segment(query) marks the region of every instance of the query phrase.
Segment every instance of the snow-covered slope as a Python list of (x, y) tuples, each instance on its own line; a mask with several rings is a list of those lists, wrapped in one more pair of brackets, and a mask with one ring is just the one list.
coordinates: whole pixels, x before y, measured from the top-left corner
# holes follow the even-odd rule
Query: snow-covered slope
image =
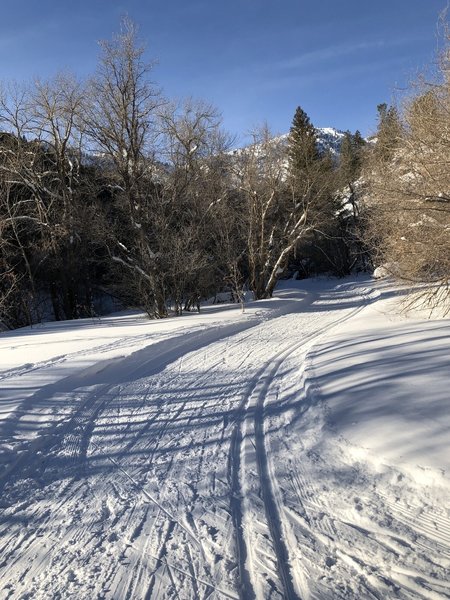
[(326, 128), (316, 128), (318, 146), (320, 151), (330, 151), (334, 156), (339, 154), (342, 141), (346, 133), (331, 127)]
[[(334, 128), (329, 127), (325, 128), (315, 128), (317, 139), (317, 146), (320, 152), (330, 152), (335, 158), (339, 155), (341, 144), (344, 137), (345, 133)], [(287, 146), (289, 134), (284, 134), (273, 137), (273, 143), (282, 147)], [(246, 147), (232, 150), (232, 154), (238, 155), (246, 151)], [(256, 149), (258, 146), (256, 143)], [(251, 147), (255, 148), (255, 145)]]
[[(321, 153), (330, 152), (333, 156), (337, 157), (339, 154), (342, 141), (345, 135), (345, 133), (334, 128), (329, 127), (325, 128), (315, 128), (316, 133), (317, 145), (318, 148)], [(284, 134), (273, 139), (277, 142), (287, 143), (289, 134)]]
[(449, 320), (426, 321), (397, 316), (396, 293), (387, 283), (363, 279), (341, 281), (321, 280), (284, 283), (273, 300), (251, 303), (243, 315), (236, 306), (208, 306), (202, 314), (151, 323), (138, 314), (118, 315), (95, 321), (56, 323), (0, 335), (0, 598), (41, 600), (51, 598), (181, 598), (346, 598), (447, 598), (450, 593), (449, 441), (448, 374)]

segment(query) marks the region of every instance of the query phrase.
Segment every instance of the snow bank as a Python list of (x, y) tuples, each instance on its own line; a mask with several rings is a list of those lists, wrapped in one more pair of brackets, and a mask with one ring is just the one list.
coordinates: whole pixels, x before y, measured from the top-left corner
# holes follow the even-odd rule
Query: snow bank
[(238, 305), (207, 306), (202, 313), (161, 321), (149, 321), (139, 314), (122, 314), (95, 320), (50, 324), (0, 335), (0, 597), (9, 599), (86, 598), (185, 598), (346, 598), (442, 599), (450, 597), (449, 416), (448, 404), (450, 320), (430, 320), (398, 314), (399, 292), (388, 282), (359, 277), (345, 280), (282, 281), (273, 299), (249, 303), (243, 315)]
[(312, 353), (312, 362), (321, 396), (328, 406), (328, 425), (373, 460), (394, 464), (410, 471), (418, 481), (428, 481), (427, 472), (450, 474), (450, 437), (449, 374), (450, 320), (419, 320), (398, 315), (398, 304), (394, 299), (378, 301), (349, 323), (339, 328)]

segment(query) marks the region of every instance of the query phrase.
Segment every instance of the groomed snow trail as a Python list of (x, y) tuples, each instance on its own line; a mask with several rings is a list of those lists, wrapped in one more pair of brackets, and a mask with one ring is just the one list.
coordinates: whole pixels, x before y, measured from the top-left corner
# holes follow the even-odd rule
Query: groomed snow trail
[[(4, 420), (2, 444), (5, 450), (0, 478), (0, 599), (160, 599), (285, 598), (291, 599), (366, 598), (449, 598), (448, 578), (450, 529), (447, 514), (419, 518), (419, 532), (387, 488), (371, 489), (369, 474), (362, 464), (349, 463), (345, 443), (338, 439), (328, 455), (318, 454), (315, 444), (325, 423), (326, 409), (310, 380), (310, 352), (323, 337), (358, 314), (375, 298), (367, 282), (322, 284), (305, 294), (297, 289), (282, 290), (279, 303), (262, 302), (260, 313), (211, 329), (190, 330), (154, 341), (131, 355), (80, 369), (46, 385), (36, 386)], [(334, 511), (332, 490), (326, 490), (327, 461), (335, 450), (339, 471), (328, 475), (342, 481), (358, 519)], [(47, 374), (63, 360), (58, 357), (6, 373), (19, 387), (21, 373), (38, 378), (41, 367)], [(34, 415), (47, 420), (35, 435), (28, 435)], [(441, 518), (439, 535), (432, 527)], [(365, 497), (354, 496), (358, 489), (364, 490)], [(417, 503), (424, 505), (427, 498), (418, 496)]]

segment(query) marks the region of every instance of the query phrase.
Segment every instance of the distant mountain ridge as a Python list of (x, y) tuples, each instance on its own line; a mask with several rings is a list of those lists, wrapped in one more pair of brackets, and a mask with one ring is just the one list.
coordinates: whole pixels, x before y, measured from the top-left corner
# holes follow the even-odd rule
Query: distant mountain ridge
[[(317, 147), (321, 153), (328, 151), (334, 156), (339, 155), (342, 141), (346, 134), (342, 131), (331, 127), (326, 127), (322, 128), (315, 128), (317, 139)], [(290, 133), (287, 133), (273, 139), (277, 140), (281, 143), (285, 140), (286, 144)]]
[[(339, 155), (342, 141), (345, 136), (345, 132), (331, 127), (326, 127), (322, 128), (315, 128), (317, 139), (317, 146), (320, 153), (330, 152), (336, 159)], [(285, 133), (274, 137), (273, 140), (274, 144), (287, 145), (289, 133)], [(251, 144), (244, 147), (238, 148), (232, 151), (232, 154), (238, 155), (247, 148), (252, 147)]]
[(339, 154), (343, 138), (345, 137), (345, 132), (329, 127), (324, 128), (315, 128), (317, 135), (317, 141), (319, 149), (322, 152), (329, 150), (332, 154), (337, 155)]

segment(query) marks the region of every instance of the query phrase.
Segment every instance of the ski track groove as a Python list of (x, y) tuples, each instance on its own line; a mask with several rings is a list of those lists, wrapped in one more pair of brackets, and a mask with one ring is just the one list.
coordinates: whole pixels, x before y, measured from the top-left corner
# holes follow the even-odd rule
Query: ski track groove
[[(368, 301), (367, 296), (362, 292), (362, 305), (324, 326), (284, 349), (281, 355), (277, 353), (258, 371), (253, 382), (248, 388), (242, 401), (237, 410), (237, 416), (230, 443), (228, 477), (231, 490), (231, 510), (236, 540), (236, 550), (239, 570), (240, 592), (239, 597), (243, 600), (256, 598), (246, 562), (251, 560), (251, 555), (248, 551), (243, 529), (243, 521), (242, 482), (245, 474), (241, 473), (242, 466), (243, 426), (248, 416), (249, 408), (253, 395), (257, 394), (255, 417), (255, 428), (258, 432), (256, 444), (251, 440), (256, 450), (258, 472), (267, 521), (274, 545), (280, 579), (283, 583), (285, 598), (299, 599), (293, 585), (289, 563), (289, 553), (284, 543), (281, 508), (277, 504), (268, 472), (269, 466), (265, 444), (264, 423), (264, 399), (273, 379), (287, 357), (301, 348), (318, 340), (325, 332), (355, 316), (364, 309)], [(262, 391), (258, 393), (257, 389), (262, 385)], [(268, 383), (264, 384), (264, 378)]]
[(136, 342), (144, 342), (147, 340), (151, 340), (153, 336), (150, 334), (142, 334), (133, 337), (131, 341), (126, 337), (96, 346), (94, 346), (84, 350), (80, 350), (57, 356), (38, 362), (32, 363), (28, 363), (18, 367), (0, 372), (0, 382), (17, 376), (27, 375), (32, 372), (54, 366), (69, 361), (94, 354), (107, 352), (113, 349), (125, 349), (136, 346)]
[[(96, 389), (88, 394), (70, 416), (63, 422), (57, 423), (53, 429), (45, 431), (37, 443), (30, 444), (34, 446), (28, 450), (7, 473), (10, 477), (18, 472), (22, 464), (26, 464), (32, 451), (37, 447), (42, 454), (46, 454), (60, 444), (76, 462), (81, 458), (84, 465), (88, 448), (90, 444), (101, 452), (101, 448), (90, 439), (95, 428), (95, 422), (105, 405), (105, 396), (110, 393), (114, 386), (101, 386), (100, 390)], [(159, 510), (165, 513), (167, 517), (181, 527), (190, 537), (196, 539), (193, 534), (158, 503), (118, 462), (111, 457), (107, 456), (108, 460), (123, 473), (128, 480), (150, 501), (157, 505)], [(171, 423), (176, 422), (187, 406), (190, 396), (180, 403), (175, 412), (171, 411), (169, 414), (171, 418), (166, 418), (163, 427), (159, 429), (159, 434), (156, 445), (164, 435)], [(157, 409), (152, 420), (144, 425), (143, 431), (138, 432), (130, 445), (125, 450), (133, 448), (137, 441), (141, 440), (146, 431), (156, 422), (160, 416)], [(39, 529), (30, 535), (29, 547), (35, 542), (39, 535)], [(86, 529), (85, 527), (76, 534), (74, 539), (81, 539)], [(16, 553), (18, 549), (17, 545), (11, 552)], [(41, 527), (47, 520), (40, 523)], [(200, 542), (195, 539), (197, 546)], [(6, 473), (3, 473), (4, 481)]]
[[(168, 519), (170, 523), (172, 522), (183, 530), (191, 541), (194, 541), (201, 553), (204, 561), (203, 567), (208, 575), (212, 576), (207, 568), (208, 560), (199, 537), (195, 532), (196, 528), (192, 516), (188, 514), (186, 518), (189, 524), (189, 528), (184, 525), (167, 510), (137, 482), (133, 476), (116, 460), (109, 456), (104, 456), (117, 467), (132, 483), (136, 489), (142, 493), (145, 497), (156, 505), (159, 511), (158, 516), (162, 511)], [(166, 418), (163, 426), (159, 430), (159, 434), (156, 443), (162, 438), (166, 430), (172, 423), (177, 421), (179, 417), (185, 410), (189, 400), (192, 395), (190, 395), (181, 403), (171, 419)], [(131, 449), (142, 437), (142, 429), (127, 449)], [(201, 450), (198, 471), (200, 472), (203, 463), (204, 445)], [(93, 447), (102, 452), (99, 446), (91, 441)], [(156, 449), (155, 447), (149, 456), (151, 460)], [(215, 587), (211, 583), (206, 584), (211, 588)], [(150, 428), (144, 426), (144, 433)], [(152, 419), (149, 423), (154, 423), (156, 419)], [(192, 417), (189, 417), (187, 423), (188, 425)], [(159, 416), (155, 412), (155, 417)], [(164, 548), (167, 541), (164, 542)], [(204, 407), (205, 403), (201, 406)]]
[(284, 597), (291, 600), (299, 600), (299, 596), (294, 588), (289, 557), (290, 553), (285, 543), (285, 537), (283, 533), (283, 510), (273, 488), (274, 480), (269, 474), (269, 461), (265, 442), (264, 421), (265, 397), (277, 373), (286, 359), (299, 349), (315, 342), (334, 327), (355, 316), (366, 306), (367, 297), (362, 293), (363, 304), (339, 318), (332, 321), (311, 334), (304, 337), (301, 341), (291, 344), (279, 354), (273, 355), (258, 372), (253, 383), (247, 392), (239, 408), (237, 421), (232, 437), (229, 462), (231, 473), (229, 478), (234, 500), (231, 504), (236, 541), (241, 588), (240, 599), (245, 600), (256, 597), (246, 564), (247, 558), (251, 563), (251, 555), (248, 551), (242, 525), (243, 521), (242, 484), (245, 474), (241, 472), (243, 436), (242, 429), (245, 421), (248, 417), (249, 407), (252, 402), (252, 397), (256, 395), (254, 423), (256, 444), (251, 440), (255, 447), (261, 493), (264, 504), (266, 518), (272, 538), (279, 578), (283, 585)]
[[(116, 460), (105, 454), (105, 458), (114, 464), (117, 468), (120, 471), (129, 479), (137, 491), (139, 491), (143, 496), (157, 507), (168, 518), (169, 522), (176, 524), (182, 529), (183, 529), (190, 539), (194, 542), (196, 546), (201, 546), (201, 543), (194, 533), (184, 525), (166, 509), (162, 505), (159, 501), (155, 498), (136, 481), (133, 476), (130, 475), (127, 470), (122, 467)], [(98, 445), (92, 442), (92, 444), (100, 453), (101, 451)]]
[[(341, 309), (345, 314), (318, 328), (319, 317), (311, 313), (311, 323), (316, 330), (294, 343), (290, 343), (259, 368), (238, 396), (215, 422), (215, 403), (197, 396), (195, 388), (210, 385), (210, 374), (224, 363), (236, 344), (259, 334), (257, 326), (244, 335), (238, 331), (215, 341), (226, 342), (220, 360), (212, 362), (206, 348), (201, 356), (201, 362), (209, 365), (201, 379), (182, 379), (194, 362), (184, 353), (178, 360), (178, 371), (172, 375), (164, 369), (147, 377), (144, 386), (136, 387), (132, 380), (124, 386), (106, 384), (84, 392), (71, 413), (28, 445), (11, 469), (0, 476), (0, 484), (17, 477), (25, 463), (38, 464), (38, 457), (30, 463), (29, 457), (37, 450), (43, 454), (60, 452), (70, 458), (74, 469), (81, 459), (84, 466), (83, 478), (87, 481), (87, 455), (91, 447), (112, 466), (104, 476), (121, 503), (115, 505), (115, 522), (123, 522), (122, 530), (132, 530), (131, 536), (121, 554), (123, 563), (110, 564), (111, 569), (103, 581), (103, 595), (107, 598), (112, 586), (124, 571), (123, 565), (128, 548), (134, 548), (125, 589), (116, 587), (111, 591), (131, 600), (141, 590), (147, 600), (160, 591), (164, 581), (170, 584), (163, 597), (183, 598), (186, 580), (190, 580), (196, 598), (207, 598), (217, 594), (242, 600), (258, 599), (251, 573), (260, 573), (269, 566), (258, 555), (264, 556), (264, 548), (250, 547), (243, 529), (249, 511), (244, 501), (243, 483), (247, 475), (245, 453), (253, 452), (256, 459), (256, 474), (264, 511), (260, 513), (269, 532), (274, 555), (267, 554), (273, 561), (282, 590), (271, 576), (265, 581), (274, 597), (278, 593), (288, 600), (299, 600), (302, 596), (301, 587), (293, 577), (295, 550), (292, 537), (288, 535), (291, 521), (296, 520), (277, 480), (270, 455), (267, 422), (270, 392), (275, 386), (277, 375), (287, 359), (299, 351), (304, 354), (326, 333), (364, 309), (368, 298), (362, 292), (363, 304), (354, 309)], [(195, 503), (205, 467), (206, 433), (201, 437), (203, 417), (220, 429), (216, 442), (218, 450), (229, 444), (226, 477), (230, 492), (229, 515), (233, 526), (223, 538), (227, 546), (233, 539), (236, 552), (236, 565), (239, 572), (237, 595), (218, 587), (220, 571), (214, 577), (192, 507)], [(194, 453), (195, 471), (182, 471), (183, 476), (189, 473), (192, 484), (184, 483), (190, 490), (178, 488), (177, 492), (187, 510), (175, 516), (168, 491), (160, 489), (157, 497), (145, 488), (145, 476), (152, 468), (156, 457), (169, 445), (174, 449), (167, 454), (168, 459), (157, 464), (159, 482), (176, 480), (178, 472), (176, 462), (188, 448), (178, 443), (178, 429), (191, 431), (200, 450)], [(298, 521), (312, 524), (329, 539), (339, 538), (339, 530), (316, 502), (313, 482), (307, 480), (299, 464), (297, 469), (289, 468), (288, 479), (302, 512)], [(448, 552), (449, 522), (445, 516), (417, 515), (411, 510), (392, 504), (391, 509), (395, 519), (407, 527), (409, 519), (414, 519), (415, 530), (424, 537), (416, 542), (427, 549), (426, 540)], [(100, 516), (74, 529), (75, 517), (71, 515), (71, 529), (61, 531), (54, 542), (67, 544), (73, 541), (88, 545), (97, 538), (99, 549), (107, 536), (108, 508), (103, 501)], [(2, 550), (3, 564), (15, 565), (25, 551), (29, 557), (37, 549), (40, 534), (52, 517), (49, 512), (38, 515), (35, 530), (16, 540), (9, 538)], [(367, 580), (367, 573), (373, 578), (379, 575), (347, 551), (345, 558), (360, 574), (360, 583), (368, 597), (380, 600), (385, 596)], [(83, 496), (79, 498), (79, 490), (85, 485), (84, 497), (93, 492), (87, 484), (70, 479), (64, 495), (60, 489), (62, 502), (54, 506), (54, 514), (60, 514), (67, 491), (78, 498), (71, 512), (81, 510)], [(182, 543), (187, 560), (187, 571), (168, 560), (168, 543), (176, 532), (178, 544)], [(35, 573), (50, 558), (51, 546), (36, 562), (20, 575), (24, 580), (30, 570)], [(102, 448), (101, 433), (116, 426), (113, 446)], [(117, 414), (108, 414), (100, 424), (100, 418), (110, 397), (117, 403)], [(30, 371), (68, 360), (69, 354), (33, 366)], [(141, 402), (130, 409), (125, 390), (135, 387), (130, 394), (141, 398)], [(141, 466), (133, 462), (133, 449), (145, 454), (146, 462)], [(252, 349), (240, 354), (237, 371), (246, 363), (252, 354)], [(73, 357), (111, 348), (109, 343), (82, 353), (74, 352)], [(173, 406), (164, 401), (178, 391), (183, 397)], [(220, 481), (214, 471), (210, 486), (213, 492)], [(72, 564), (69, 551), (69, 561), (61, 565), (61, 576)], [(345, 593), (336, 588), (331, 597), (346, 598)], [(413, 597), (417, 589), (411, 586), (411, 597), (404, 588), (402, 598)], [(138, 511), (144, 501), (149, 503), (142, 517)], [(309, 598), (322, 598), (317, 590), (310, 590)], [(372, 533), (369, 538), (383, 547), (383, 542)], [(435, 593), (429, 582), (422, 582), (422, 587)], [(158, 393), (160, 384), (171, 394)], [(207, 512), (207, 505), (201, 505), (201, 516)], [(155, 561), (155, 568), (149, 568), (148, 559)], [(253, 432), (247, 441), (243, 430)], [(148, 409), (148, 416), (140, 416), (144, 408)], [(387, 585), (398, 583), (383, 578)], [(248, 450), (244, 441), (250, 442), (252, 450)], [(230, 383), (240, 384), (239, 376)], [(156, 535), (158, 539), (155, 547), (152, 540)], [(262, 563), (253, 570), (252, 563)], [(138, 364), (137, 372), (146, 365)], [(18, 506), (17, 512), (26, 510)]]

